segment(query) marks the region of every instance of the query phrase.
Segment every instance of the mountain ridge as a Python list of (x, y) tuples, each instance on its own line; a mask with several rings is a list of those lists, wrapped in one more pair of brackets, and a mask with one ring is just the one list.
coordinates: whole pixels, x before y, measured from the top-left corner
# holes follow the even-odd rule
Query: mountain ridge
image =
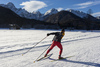
[(97, 23), (97, 19), (93, 17), (90, 15), (87, 16), (87, 18), (82, 18), (72, 13), (73, 12), (66, 11), (62, 10), (64, 11), (61, 11), (56, 14), (54, 14), (45, 19), (44, 21), (48, 23), (53, 23), (57, 24), (61, 27), (63, 27), (68, 28), (68, 27), (76, 29), (99, 29), (99, 25), (100, 23), (98, 23), (99, 21)]
[[(25, 10), (20, 8), (18, 9), (13, 5), (15, 4), (9, 3), (8, 4), (9, 6), (2, 4), (0, 4), (0, 12), (1, 10), (0, 14), (1, 14), (0, 17), (1, 17), (0, 20), (1, 22), (0, 23), (3, 24), (8, 24), (12, 23), (20, 25), (22, 28), (22, 25), (30, 25), (30, 26), (32, 29), (34, 25), (39, 24), (35, 27), (38, 28), (39, 26), (39, 28), (43, 27), (42, 28), (46, 27), (46, 28), (48, 27), (48, 28), (52, 28), (52, 26), (51, 27), (49, 27), (51, 24), (52, 25), (52, 24), (57, 26), (53, 26), (54, 27), (56, 28), (60, 26), (61, 28), (63, 27), (67, 28), (70, 27), (76, 29), (100, 29), (100, 21), (94, 17), (88, 14), (85, 14), (82, 12), (72, 10), (68, 11), (69, 10), (63, 10), (59, 12), (54, 8), (49, 10), (44, 14), (46, 15), (41, 14), (39, 11), (31, 13), (29, 13)], [(25, 17), (29, 16), (32, 17), (34, 14), (35, 19), (31, 19)], [(22, 18), (20, 15), (16, 14), (16, 12), (17, 12), (23, 16)], [(14, 9), (10, 10), (12, 9), (8, 9), (12, 7)], [(50, 25), (49, 26), (48, 26), (45, 26), (47, 25), (45, 24)], [(81, 13), (83, 16), (81, 16), (80, 18)], [(2, 10), (3, 8), (4, 10), (3, 12)], [(80, 14), (80, 15), (76, 15), (76, 14)], [(2, 6), (2, 9), (1, 8)], [(14, 11), (15, 9), (15, 12)], [(15, 15), (12, 15), (13, 14)]]
[[(34, 28), (35, 25), (35, 28), (37, 24), (37, 27), (39, 28), (41, 27), (38, 27), (39, 26), (43, 25), (47, 26), (45, 25), (52, 25), (52, 24), (44, 22), (45, 21), (41, 21), (33, 19), (29, 19), (21, 17), (15, 13), (11, 10), (7, 8), (0, 6), (0, 28), (9, 28), (9, 24), (16, 24), (20, 26), (22, 29), (22, 27), (25, 28)], [(46, 27), (42, 27), (44, 28)]]
[[(31, 13), (28, 12), (24, 9), (20, 8), (16, 8), (12, 2), (8, 2), (7, 4), (0, 4), (0, 6), (11, 9), (13, 11), (21, 17), (27, 18), (30, 19), (43, 20), (49, 16), (53, 14), (55, 14), (59, 12), (57, 9), (53, 8), (47, 11), (43, 14), (40, 12), (39, 11), (35, 12), (34, 11)], [(82, 18), (86, 17), (84, 18), (86, 18), (88, 14), (85, 13), (81, 11), (70, 9), (65, 11), (68, 11)]]

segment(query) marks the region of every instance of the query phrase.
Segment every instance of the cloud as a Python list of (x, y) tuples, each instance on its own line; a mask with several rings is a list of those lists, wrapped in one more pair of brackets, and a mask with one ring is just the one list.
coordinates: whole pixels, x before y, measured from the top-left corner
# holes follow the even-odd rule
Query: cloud
[(63, 10), (63, 8), (57, 8), (58, 12), (59, 11)]
[(96, 13), (91, 14), (94, 16), (100, 16), (100, 12), (96, 12)]
[(87, 6), (93, 4), (93, 2), (87, 2), (83, 3), (77, 4), (77, 6)]
[(100, 0), (98, 1), (90, 1), (83, 3), (76, 4), (73, 6), (77, 6), (77, 9), (81, 9), (85, 8), (96, 5), (100, 4)]
[(44, 2), (40, 1), (37, 1), (33, 0), (35, 1), (29, 0), (31, 1), (21, 2), (23, 3), (19, 5), (25, 6), (22, 8), (26, 10), (29, 12), (31, 12), (36, 11), (45, 7), (47, 7), (47, 6)]

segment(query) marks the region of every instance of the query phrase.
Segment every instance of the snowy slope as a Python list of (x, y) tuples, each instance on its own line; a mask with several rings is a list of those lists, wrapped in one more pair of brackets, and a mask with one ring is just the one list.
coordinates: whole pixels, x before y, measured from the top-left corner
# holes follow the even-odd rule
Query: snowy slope
[(100, 16), (95, 17), (98, 19), (100, 19)]
[[(0, 30), (0, 67), (100, 67), (100, 31), (93, 31), (95, 32), (87, 31), (66, 31), (65, 37), (63, 38), (62, 43), (63, 47), (63, 51), (62, 56), (65, 57), (69, 56), (73, 56), (73, 57), (63, 60), (59, 61), (51, 62), (50, 63), (51, 59), (56, 59), (58, 58), (59, 50), (56, 46), (50, 53), (54, 53), (53, 54), (49, 59), (47, 59), (34, 63), (32, 62), (47, 48), (52, 42), (53, 35), (52, 35), (48, 37), (34, 48), (28, 52), (28, 53), (23, 56), (21, 55), (28, 50), (46, 36), (47, 33), (54, 32), (58, 30)], [(42, 57), (44, 54), (41, 56)]]
[(53, 8), (49, 10), (43, 15), (50, 15), (58, 13), (58, 10), (54, 8)]
[(68, 10), (66, 10), (76, 15), (77, 16), (82, 17), (80, 18), (84, 18), (85, 17), (86, 19), (88, 15), (85, 13), (81, 11), (70, 9)]

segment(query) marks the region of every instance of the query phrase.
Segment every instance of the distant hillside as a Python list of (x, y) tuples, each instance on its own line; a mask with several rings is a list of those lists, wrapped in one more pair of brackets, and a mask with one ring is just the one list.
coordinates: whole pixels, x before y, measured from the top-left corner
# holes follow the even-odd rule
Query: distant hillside
[(38, 22), (35, 20), (31, 20), (24, 18), (23, 18), (19, 16), (15, 13), (9, 9), (5, 8), (0, 6), (0, 25), (6, 24), (4, 25), (13, 24), (11, 23), (16, 24), (17, 24), (21, 26), (24, 24), (28, 24)]
[[(46, 28), (45, 25), (51, 25), (53, 24), (43, 22), (38, 20), (30, 19), (23, 18), (19, 16), (15, 13), (9, 9), (7, 8), (1, 7), (0, 5), (0, 28), (8, 28), (9, 26), (9, 24), (16, 24), (20, 26), (21, 27), (26, 27), (26, 29), (28, 25), (28, 29), (30, 25), (30, 28), (37, 28), (41, 29), (41, 24), (43, 29), (44, 28)], [(44, 24), (44, 27), (43, 26)]]
[[(81, 18), (78, 16), (68, 11), (62, 11), (60, 12), (59, 12), (56, 14), (50, 16), (44, 20), (45, 22), (58, 24), (59, 26), (67, 28), (69, 27), (77, 29), (99, 29), (100, 27), (98, 25), (100, 24), (96, 22), (98, 21), (96, 21), (97, 19), (89, 15), (88, 17), (90, 18)], [(91, 19), (92, 19), (92, 20), (91, 21)]]

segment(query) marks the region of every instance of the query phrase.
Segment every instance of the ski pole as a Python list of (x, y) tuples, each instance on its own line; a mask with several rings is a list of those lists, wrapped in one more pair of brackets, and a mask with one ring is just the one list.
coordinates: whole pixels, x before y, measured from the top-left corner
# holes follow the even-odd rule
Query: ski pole
[(40, 58), (40, 56), (52, 45), (48, 46), (48, 48), (38, 57), (34, 62), (35, 64), (35, 61), (38, 61), (36, 60)]
[(29, 51), (37, 45), (46, 38), (48, 37), (46, 35), (46, 37), (42, 39), (42, 40), (37, 43), (31, 48), (29, 50), (22, 54), (22, 56), (29, 52)]

